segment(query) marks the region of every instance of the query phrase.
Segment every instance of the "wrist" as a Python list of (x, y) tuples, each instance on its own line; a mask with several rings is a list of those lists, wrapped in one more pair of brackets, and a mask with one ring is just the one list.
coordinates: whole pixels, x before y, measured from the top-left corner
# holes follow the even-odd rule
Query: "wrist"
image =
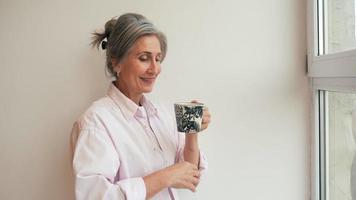
[(192, 152), (199, 151), (198, 138), (197, 134), (187, 134), (185, 138), (185, 142), (184, 151), (188, 151)]
[(160, 181), (162, 185), (164, 185), (165, 188), (173, 186), (172, 185), (170, 178), (171, 178), (170, 173), (170, 168), (168, 167), (166, 168), (165, 168), (159, 171), (160, 175)]
[(198, 133), (186, 133), (185, 135), (185, 139), (188, 140), (197, 140), (198, 138)]
[(164, 169), (157, 171), (142, 178), (145, 184), (146, 190), (146, 198), (148, 199), (150, 198), (165, 188), (170, 187), (170, 182), (169, 177), (170, 179), (169, 173), (167, 173), (165, 169)]

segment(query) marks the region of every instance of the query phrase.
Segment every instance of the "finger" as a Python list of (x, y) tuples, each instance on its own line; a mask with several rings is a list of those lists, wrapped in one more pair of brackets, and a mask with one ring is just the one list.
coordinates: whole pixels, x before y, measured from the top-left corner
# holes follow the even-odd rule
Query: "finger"
[(191, 103), (200, 103), (196, 100), (192, 100)]
[(199, 170), (197, 170), (193, 172), (193, 176), (199, 178), (200, 178), (201, 174)]
[(187, 188), (193, 192), (197, 191), (196, 190), (196, 186), (192, 183), (186, 183)]
[(209, 113), (209, 108), (206, 106), (203, 107), (203, 112)]
[(207, 123), (207, 124), (211, 122), (211, 120), (209, 116), (206, 120), (205, 118), (205, 123)]
[(192, 191), (195, 191), (195, 186), (191, 180), (187, 177), (186, 178), (182, 180), (181, 184), (182, 188), (184, 188), (188, 189)]
[(206, 117), (211, 117), (211, 113), (208, 111), (203, 111), (203, 115), (201, 116)]
[(193, 171), (193, 172), (198, 171), (198, 166), (194, 164), (189, 163), (192, 165)]
[(203, 111), (203, 116), (211, 117), (211, 113), (208, 111)]
[(205, 114), (203, 114), (202, 117), (203, 120), (209, 118), (210, 118), (210, 116)]
[(194, 176), (198, 177), (199, 179), (201, 175), (201, 172), (199, 170), (195, 172)]
[(192, 180), (191, 180), (194, 185), (197, 186), (199, 184), (200, 180), (199, 178), (193, 177), (192, 176)]
[(201, 126), (203, 130), (204, 129), (208, 128), (208, 127), (210, 123), (211, 122), (205, 122), (201, 124), (203, 125)]
[(206, 116), (207, 117), (203, 117), (202, 122), (203, 123), (210, 123), (210, 117)]
[(206, 120), (208, 121), (204, 121), (203, 120), (202, 125), (208, 126), (208, 125), (210, 122), (210, 120)]
[(195, 177), (190, 177), (189, 180), (186, 181), (190, 183), (189, 184), (195, 185), (193, 186), (196, 188), (200, 181), (200, 179)]

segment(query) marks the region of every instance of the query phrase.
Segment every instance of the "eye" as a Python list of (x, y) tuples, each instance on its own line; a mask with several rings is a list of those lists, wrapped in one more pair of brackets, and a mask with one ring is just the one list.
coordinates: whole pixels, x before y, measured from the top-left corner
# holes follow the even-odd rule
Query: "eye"
[(156, 62), (162, 62), (162, 56), (157, 56), (156, 58)]
[(139, 59), (141, 61), (147, 61), (149, 59), (147, 54), (144, 54), (140, 56)]

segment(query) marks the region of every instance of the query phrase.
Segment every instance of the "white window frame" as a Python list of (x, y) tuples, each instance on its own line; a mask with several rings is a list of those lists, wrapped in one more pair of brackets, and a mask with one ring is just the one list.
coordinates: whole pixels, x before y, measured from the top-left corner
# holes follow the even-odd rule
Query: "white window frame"
[[(313, 100), (312, 109), (312, 127), (311, 129), (312, 137), (311, 168), (311, 200), (328, 200), (324, 193), (328, 190), (327, 168), (323, 167), (327, 162), (327, 148), (326, 144), (320, 144), (327, 140), (327, 124), (328, 118), (326, 110), (327, 106), (327, 92), (322, 92), (325, 91), (356, 92), (356, 49), (338, 53), (324, 55), (325, 53), (325, 46), (324, 39), (327, 33), (325, 31), (321, 32), (318, 32), (319, 29), (324, 29), (325, 25), (324, 20), (318, 20), (324, 18), (323, 14), (317, 12), (318, 10), (323, 8), (323, 0), (307, 0), (307, 30), (308, 56), (308, 74), (312, 91)], [(321, 149), (321, 147), (326, 148), (326, 150)]]
[[(325, 52), (325, 44), (324, 40), (326, 32), (320, 32), (317, 30), (322, 29), (326, 26), (325, 21), (320, 19), (323, 18), (323, 14), (317, 13), (317, 10), (323, 8), (323, 0), (308, 0), (307, 11), (307, 30), (308, 52), (308, 75), (311, 77), (356, 77), (356, 49), (337, 53), (323, 55)], [(320, 44), (321, 48), (317, 48)]]

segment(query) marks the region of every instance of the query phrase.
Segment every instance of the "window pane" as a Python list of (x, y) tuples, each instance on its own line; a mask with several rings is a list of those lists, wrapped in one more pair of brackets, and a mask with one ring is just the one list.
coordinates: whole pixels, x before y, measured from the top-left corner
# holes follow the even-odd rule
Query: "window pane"
[(326, 54), (339, 52), (354, 49), (356, 48), (356, 34), (355, 27), (356, 19), (355, 21), (356, 5), (356, 0), (324, 0), (325, 8), (325, 52)]
[(356, 200), (356, 158), (355, 154), (356, 126), (356, 94), (336, 92), (328, 92), (327, 99), (328, 100), (327, 107), (328, 113), (327, 126), (328, 128), (326, 140), (326, 149), (327, 183), (327, 195), (329, 200)]

